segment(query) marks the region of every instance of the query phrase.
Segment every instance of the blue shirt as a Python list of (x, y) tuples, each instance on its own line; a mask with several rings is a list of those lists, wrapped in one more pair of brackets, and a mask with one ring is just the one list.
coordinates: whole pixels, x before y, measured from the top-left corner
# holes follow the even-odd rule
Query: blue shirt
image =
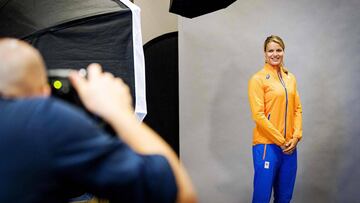
[(53, 98), (31, 98), (27, 99), (10, 100), (0, 99), (0, 202), (9, 203), (14, 202), (18, 203), (37, 202), (66, 202), (69, 198), (77, 196), (85, 192), (91, 193), (100, 198), (106, 198), (112, 202), (137, 203), (143, 202), (160, 203), (175, 202), (177, 191), (174, 175), (166, 159), (159, 155), (139, 155), (118, 138), (109, 135), (101, 129), (82, 111)]

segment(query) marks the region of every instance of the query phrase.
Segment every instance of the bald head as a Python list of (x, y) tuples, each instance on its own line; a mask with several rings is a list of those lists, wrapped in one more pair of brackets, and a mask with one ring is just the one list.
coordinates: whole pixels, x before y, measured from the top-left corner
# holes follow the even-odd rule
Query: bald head
[(0, 39), (0, 94), (4, 97), (16, 98), (20, 97), (43, 96), (48, 96), (50, 93), (50, 89), (47, 83), (47, 79), (45, 70), (45, 66), (41, 56), (38, 51), (31, 46), (26, 42), (15, 39), (6, 38), (4, 39)]

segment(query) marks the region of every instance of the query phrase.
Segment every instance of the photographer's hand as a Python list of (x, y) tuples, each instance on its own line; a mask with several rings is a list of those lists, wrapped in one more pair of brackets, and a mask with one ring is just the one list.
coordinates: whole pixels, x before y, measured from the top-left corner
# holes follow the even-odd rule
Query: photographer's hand
[(70, 79), (72, 84), (78, 93), (80, 98), (87, 109), (93, 113), (101, 117), (108, 122), (111, 123), (115, 116), (114, 114), (120, 114), (130, 118), (135, 119), (134, 113), (132, 108), (131, 101), (132, 101), (128, 86), (119, 78), (115, 78), (111, 73), (106, 72), (102, 72), (101, 66), (98, 64), (92, 64), (88, 66), (88, 79), (82, 77), (76, 72), (72, 72), (70, 75)]

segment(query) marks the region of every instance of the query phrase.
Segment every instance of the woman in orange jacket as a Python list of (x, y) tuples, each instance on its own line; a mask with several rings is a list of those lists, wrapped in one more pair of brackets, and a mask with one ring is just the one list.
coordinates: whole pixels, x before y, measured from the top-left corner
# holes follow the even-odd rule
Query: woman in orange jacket
[(283, 61), (285, 45), (283, 41), (280, 37), (272, 35), (267, 38), (264, 43), (265, 63), (263, 69), (254, 74), (249, 81), (248, 93), (252, 113), (252, 117), (256, 125), (253, 132), (253, 161), (255, 173), (254, 176), (254, 182), (253, 203), (266, 203), (270, 201), (271, 197), (272, 189), (274, 189), (274, 198), (275, 202), (284, 203), (290, 202), (292, 195), (295, 183), (297, 164), (297, 154), (296, 147), (298, 142), (302, 136), (302, 107), (297, 89), (295, 76), (283, 67)]

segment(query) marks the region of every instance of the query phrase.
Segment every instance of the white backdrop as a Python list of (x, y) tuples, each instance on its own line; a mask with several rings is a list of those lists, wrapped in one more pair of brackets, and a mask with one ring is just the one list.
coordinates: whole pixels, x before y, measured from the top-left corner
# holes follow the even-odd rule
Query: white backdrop
[(360, 18), (360, 0), (339, 0), (297, 1), (277, 0), (273, 1), (257, 0), (248, 1), (239, 0), (226, 9), (193, 19), (179, 18), (180, 84), (180, 145), (181, 157), (189, 171), (200, 197), (200, 202), (209, 203), (242, 203), (251, 202), (253, 169), (251, 149), (252, 131), (254, 124), (251, 119), (247, 95), (247, 82), (251, 75), (262, 68), (264, 59), (263, 54), (263, 42), (267, 36), (273, 34), (281, 36), (285, 42), (285, 64), (297, 78), (299, 91), (303, 106), (303, 138), (298, 147), (299, 167), (293, 202), (297, 203), (360, 202), (358, 188), (360, 184)]

